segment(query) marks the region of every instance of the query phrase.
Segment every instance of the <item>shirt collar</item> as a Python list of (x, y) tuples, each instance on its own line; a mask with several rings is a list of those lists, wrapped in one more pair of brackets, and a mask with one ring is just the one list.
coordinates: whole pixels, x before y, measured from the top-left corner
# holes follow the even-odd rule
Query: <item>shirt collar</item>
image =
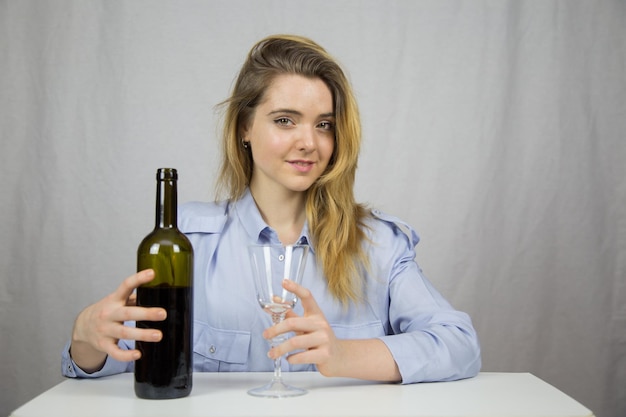
[[(234, 211), (240, 222), (252, 241), (256, 243), (266, 243), (279, 244), (281, 243), (275, 230), (270, 227), (263, 219), (259, 210), (249, 189), (246, 190), (242, 198), (233, 203)], [(306, 244), (313, 250), (309, 233), (308, 223), (306, 220), (304, 226), (297, 244)]]

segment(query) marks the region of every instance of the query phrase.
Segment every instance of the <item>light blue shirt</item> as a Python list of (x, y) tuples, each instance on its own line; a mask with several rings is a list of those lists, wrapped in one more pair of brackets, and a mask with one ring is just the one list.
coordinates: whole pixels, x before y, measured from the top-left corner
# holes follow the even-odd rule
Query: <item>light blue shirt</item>
[[(364, 302), (350, 305), (347, 309), (328, 292), (326, 280), (315, 261), (315, 251), (305, 225), (299, 242), (311, 245), (302, 284), (310, 290), (338, 338), (353, 339), (378, 338), (386, 344), (398, 365), (404, 383), (453, 380), (475, 376), (481, 367), (480, 349), (476, 333), (468, 315), (453, 308), (425, 277), (416, 262), (414, 248), (419, 239), (414, 230), (399, 219), (374, 210), (367, 232), (369, 241), (364, 243), (370, 262), (370, 270), (364, 274)], [(277, 234), (263, 220), (249, 191), (239, 200), (232, 203), (186, 203), (179, 208), (179, 227), (190, 239), (194, 248), (194, 371), (215, 372), (242, 371), (272, 371), (274, 362), (267, 357), (269, 343), (261, 337), (263, 330), (271, 325), (270, 317), (258, 306), (247, 260), (246, 245), (253, 243), (280, 243)], [(117, 362), (109, 357), (101, 370), (87, 375), (70, 359), (68, 342), (62, 356), (62, 373), (69, 377), (94, 377), (132, 371), (133, 363)], [(316, 369), (314, 365), (292, 365), (282, 360), (283, 371), (311, 371)], [(135, 342), (121, 340), (118, 345), (125, 349), (132, 348)], [(296, 305), (295, 312), (302, 315), (302, 305)]]

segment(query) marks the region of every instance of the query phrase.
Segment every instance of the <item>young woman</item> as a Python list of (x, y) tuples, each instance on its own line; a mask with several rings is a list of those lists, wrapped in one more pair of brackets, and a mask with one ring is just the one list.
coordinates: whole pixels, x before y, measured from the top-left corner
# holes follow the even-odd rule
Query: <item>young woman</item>
[[(418, 237), (411, 227), (398, 219), (355, 203), (353, 189), (361, 136), (358, 109), (350, 86), (341, 68), (324, 49), (309, 39), (293, 36), (272, 36), (257, 42), (248, 55), (226, 106), (223, 140), (223, 158), (218, 186), (218, 203), (193, 203), (180, 206), (179, 227), (191, 240), (195, 251), (194, 371), (272, 371), (273, 358), (286, 354), (285, 371), (316, 370), (327, 376), (342, 376), (383, 381), (419, 382), (452, 380), (474, 376), (480, 369), (480, 347), (469, 316), (454, 309), (426, 279), (414, 259)], [(134, 349), (134, 340), (157, 341), (162, 337), (158, 331), (134, 328), (129, 322), (139, 320), (157, 321), (165, 318), (163, 309), (134, 307), (133, 289), (154, 277), (149, 269), (128, 277), (114, 293), (83, 310), (76, 319), (71, 339), (63, 355), (63, 373), (69, 377), (93, 377), (131, 370), (140, 353)], [(302, 300), (284, 322), (271, 327), (270, 319), (255, 302), (254, 287), (245, 262), (245, 247), (252, 243), (292, 243), (308, 244), (311, 249), (302, 285), (287, 281), (284, 286)], [(267, 338), (292, 331), (294, 336), (268, 352)]]

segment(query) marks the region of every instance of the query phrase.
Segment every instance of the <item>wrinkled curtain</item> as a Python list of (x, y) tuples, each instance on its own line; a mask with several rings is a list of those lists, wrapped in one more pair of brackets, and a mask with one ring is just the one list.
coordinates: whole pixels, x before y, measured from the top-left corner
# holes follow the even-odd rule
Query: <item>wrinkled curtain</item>
[(4, 415), (60, 381), (60, 352), (70, 333), (74, 317), (81, 309), (112, 291), (134, 268), (136, 245), (153, 226), (153, 172), (162, 165), (180, 169), (179, 201), (210, 199), (217, 166), (220, 115), (214, 107), (227, 96), (237, 71), (251, 45), (265, 35), (284, 31), (312, 37), (341, 61), (353, 83), (360, 105), (364, 134), (356, 191), (359, 200), (405, 219), (419, 231), (418, 260), (427, 275), (455, 306), (471, 314), (482, 341), (484, 371), (531, 372), (588, 406), (599, 417), (626, 416), (626, 122), (626, 7), (623, 1), (230, 1), (72, 1), (0, 0), (0, 348), (0, 415)]

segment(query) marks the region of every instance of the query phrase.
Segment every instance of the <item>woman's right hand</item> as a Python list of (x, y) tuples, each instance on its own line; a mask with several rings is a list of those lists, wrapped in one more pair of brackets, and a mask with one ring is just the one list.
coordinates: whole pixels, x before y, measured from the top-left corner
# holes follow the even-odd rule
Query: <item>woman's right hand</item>
[(85, 372), (92, 373), (102, 368), (108, 355), (119, 361), (131, 361), (139, 359), (141, 355), (139, 349), (125, 350), (119, 348), (118, 343), (119, 339), (136, 340), (150, 342), (158, 342), (162, 337), (162, 333), (155, 329), (140, 329), (123, 325), (125, 321), (163, 321), (166, 317), (166, 311), (158, 307), (149, 308), (136, 306), (136, 295), (134, 291), (137, 287), (152, 280), (154, 276), (153, 270), (148, 269), (132, 275), (125, 279), (115, 291), (98, 302), (87, 307), (78, 316), (74, 324), (71, 341), (70, 354), (74, 362)]

